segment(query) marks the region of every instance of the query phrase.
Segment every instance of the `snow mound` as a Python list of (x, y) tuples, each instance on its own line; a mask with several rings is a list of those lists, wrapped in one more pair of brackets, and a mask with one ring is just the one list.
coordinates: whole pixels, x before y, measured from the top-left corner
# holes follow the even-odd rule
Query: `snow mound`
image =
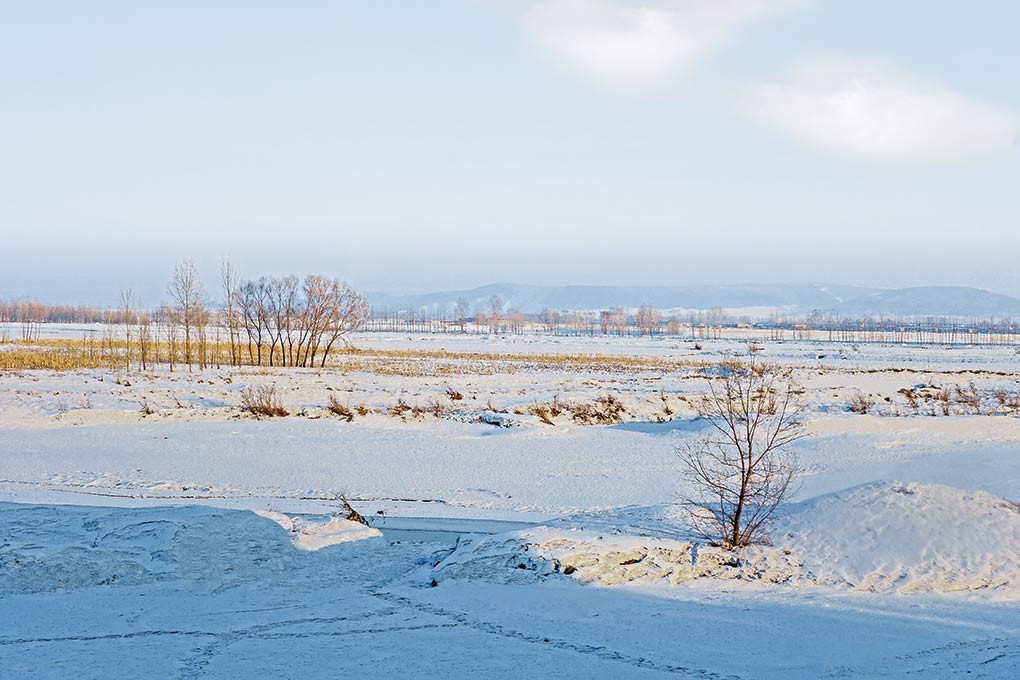
[(565, 575), (584, 583), (609, 586), (633, 583), (680, 584), (700, 579), (730, 580), (792, 586), (824, 586), (860, 591), (909, 593), (993, 590), (1004, 598), (1020, 597), (1020, 508), (990, 494), (924, 484), (879, 482), (791, 505), (778, 520), (769, 546), (754, 546), (735, 553), (707, 545), (688, 536), (682, 509), (671, 506), (633, 508), (569, 517), (548, 525), (464, 542), (436, 568), (437, 578), (481, 578), (506, 582)]
[[(92, 508), (76, 506), (43, 506), (0, 503), (0, 595), (81, 589), (110, 584), (136, 585), (179, 580), (203, 582), (229, 588), (249, 581), (283, 578), (302, 565), (302, 555), (277, 525), (250, 512), (199, 507), (123, 508)], [(368, 535), (348, 527), (346, 519), (308, 527), (292, 536), (294, 543), (307, 551)]]
[(889, 591), (903, 593), (934, 591), (944, 592), (992, 589), (1020, 593), (1020, 506), (987, 493), (928, 484), (879, 482), (803, 502), (782, 519), (774, 534), (775, 543), (796, 553), (803, 562), (803, 571), (816, 582), (866, 591)]
[(294, 517), (272, 511), (256, 511), (257, 515), (275, 522), (287, 531), (294, 545), (304, 551), (316, 551), (332, 545), (382, 536), (382, 531), (360, 523), (337, 517), (331, 518), (323, 523), (310, 523), (299, 517)]

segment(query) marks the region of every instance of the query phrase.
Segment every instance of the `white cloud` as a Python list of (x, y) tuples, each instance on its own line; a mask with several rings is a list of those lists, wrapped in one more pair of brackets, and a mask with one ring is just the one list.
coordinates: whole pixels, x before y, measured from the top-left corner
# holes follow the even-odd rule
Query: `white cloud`
[(990, 105), (964, 97), (943, 86), (916, 78), (879, 65), (854, 62), (846, 59), (827, 58), (799, 67), (787, 82), (762, 85), (752, 88), (748, 103), (755, 114), (803, 142), (827, 150), (852, 155), (885, 158), (937, 158), (996, 152), (1009, 149), (1020, 125), (1020, 117)]
[(590, 76), (616, 85), (639, 88), (656, 86), (684, 74), (702, 57), (725, 42), (743, 23), (795, 4), (794, 0), (540, 0), (527, 11), (526, 24), (529, 35), (536, 44), (560, 60)]

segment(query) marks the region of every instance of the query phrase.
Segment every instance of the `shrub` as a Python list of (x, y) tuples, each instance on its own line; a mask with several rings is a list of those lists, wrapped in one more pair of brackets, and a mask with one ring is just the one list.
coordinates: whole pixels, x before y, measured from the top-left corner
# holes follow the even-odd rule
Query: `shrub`
[(450, 400), (454, 401), (458, 401), (463, 399), (463, 394), (459, 392), (448, 386), (446, 388), (446, 393)]
[(257, 417), (261, 416), (272, 417), (282, 417), (290, 414), (283, 406), (274, 385), (262, 385), (253, 387), (249, 386), (241, 389), (241, 409)]
[(354, 413), (349, 406), (340, 402), (335, 395), (331, 394), (330, 393), (328, 401), (327, 408), (331, 413), (351, 423), (354, 419)]
[(542, 405), (531, 406), (530, 413), (538, 418), (542, 422), (549, 425), (555, 425), (551, 418), (552, 414), (551, 409)]
[(869, 413), (875, 406), (875, 401), (871, 396), (859, 391), (848, 401), (847, 406), (848, 410), (854, 413), (865, 415)]
[(919, 411), (921, 406), (918, 394), (914, 388), (906, 388), (899, 390), (899, 393), (904, 395), (907, 400), (908, 404), (916, 415)]
[(446, 414), (447, 409), (445, 405), (437, 399), (433, 399), (429, 406), (429, 409), (436, 418), (443, 418)]
[(554, 396), (550, 406), (550, 413), (552, 417), (558, 417), (563, 411), (558, 395)]
[(573, 420), (580, 424), (616, 424), (622, 422), (622, 416), (625, 412), (622, 402), (610, 393), (603, 397), (597, 398), (594, 402), (581, 404), (573, 408)]
[(390, 415), (397, 417), (401, 417), (412, 409), (405, 401), (403, 398), (398, 398), (397, 404), (390, 408)]
[(955, 389), (955, 401), (962, 406), (976, 414), (980, 414), (981, 408), (981, 403), (980, 396), (975, 385), (972, 381), (966, 390), (958, 386)]
[(951, 392), (946, 388), (942, 388), (935, 397), (940, 402), (942, 413), (945, 417), (951, 414)]

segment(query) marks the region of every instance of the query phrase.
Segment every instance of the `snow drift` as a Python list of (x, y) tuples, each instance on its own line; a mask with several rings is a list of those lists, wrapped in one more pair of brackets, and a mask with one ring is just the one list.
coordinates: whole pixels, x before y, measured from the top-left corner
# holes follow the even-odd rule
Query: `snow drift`
[(440, 578), (482, 578), (508, 581), (563, 574), (585, 583), (608, 586), (633, 583), (681, 584), (698, 579), (722, 579), (796, 586), (826, 586), (859, 591), (908, 593), (992, 590), (1006, 598), (1020, 597), (1020, 507), (986, 493), (925, 484), (878, 482), (791, 505), (776, 522), (771, 545), (751, 547), (736, 553), (706, 545), (688, 536), (682, 509), (670, 505), (572, 516), (540, 527), (480, 539), (462, 545), (435, 569)]

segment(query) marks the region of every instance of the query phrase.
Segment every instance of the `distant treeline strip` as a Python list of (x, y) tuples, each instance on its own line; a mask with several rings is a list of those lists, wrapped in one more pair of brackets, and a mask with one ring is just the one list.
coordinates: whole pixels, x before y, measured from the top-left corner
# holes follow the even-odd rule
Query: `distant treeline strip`
[(58, 347), (8, 347), (0, 358), (0, 367), (99, 367), (117, 361), (146, 368), (155, 363), (203, 368), (210, 365), (325, 366), (330, 354), (347, 345), (347, 335), (355, 330), (389, 332), (517, 334), (540, 332), (564, 336), (652, 336), (694, 340), (727, 339), (852, 343), (1020, 345), (1020, 321), (1009, 319), (971, 319), (940, 316), (889, 317), (845, 317), (823, 311), (799, 316), (774, 315), (765, 321), (732, 316), (718, 309), (665, 317), (649, 304), (630, 311), (620, 308), (589, 312), (545, 310), (535, 315), (512, 310), (498, 295), (473, 308), (463, 299), (446, 311), (425, 310), (369, 309), (363, 296), (338, 279), (318, 275), (271, 277), (240, 281), (229, 259), (223, 261), (220, 272), (220, 292), (215, 301), (207, 296), (193, 264), (186, 260), (175, 269), (168, 290), (170, 301), (152, 310), (141, 309), (130, 290), (122, 291), (119, 306), (107, 309), (83, 306), (51, 305), (26, 300), (0, 302), (0, 342), (40, 340), (42, 324), (59, 322), (99, 325), (99, 330), (87, 332), (79, 344), (65, 343)]
[[(140, 309), (131, 290), (121, 290), (119, 307), (101, 311), (86, 307), (52, 306), (34, 302), (15, 302), (0, 304), (0, 341), (10, 342), (12, 324), (23, 342), (39, 341), (43, 322), (101, 323), (101, 338), (87, 332), (78, 345), (65, 343), (51, 352), (45, 346), (7, 348), (0, 364), (28, 366), (35, 361), (73, 367), (100, 366), (115, 360), (129, 369), (134, 362), (144, 369), (155, 363), (203, 368), (224, 363), (296, 367), (325, 366), (330, 353), (346, 342), (346, 335), (364, 325), (369, 310), (363, 296), (338, 279), (318, 275), (271, 277), (240, 281), (230, 260), (225, 259), (220, 267), (221, 295), (219, 302), (210, 302), (193, 263), (186, 260), (176, 267), (167, 290), (171, 300), (154, 310)], [(25, 352), (44, 355), (33, 361)]]

